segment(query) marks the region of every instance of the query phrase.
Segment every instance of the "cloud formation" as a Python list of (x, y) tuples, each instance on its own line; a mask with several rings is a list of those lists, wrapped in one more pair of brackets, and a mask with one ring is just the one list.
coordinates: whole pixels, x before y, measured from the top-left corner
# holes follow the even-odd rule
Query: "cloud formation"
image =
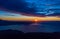
[[(59, 11), (58, 12), (60, 13), (59, 11), (60, 11), (60, 0), (0, 0), (0, 7), (3, 7), (9, 10), (13, 10), (18, 12), (23, 12), (27, 14), (37, 14), (38, 15), (38, 14), (41, 15), (41, 14), (45, 14), (46, 15), (47, 14), (47, 15), (50, 15), (50, 11), (51, 11), (51, 14), (54, 14), (55, 12), (58, 14), (56, 11), (58, 10), (53, 11), (51, 10), (49, 11), (49, 9), (59, 9)], [(52, 13), (52, 12), (54, 12), (54, 13)], [(39, 13), (36, 13), (39, 12)], [(43, 13), (40, 12), (43, 12)]]

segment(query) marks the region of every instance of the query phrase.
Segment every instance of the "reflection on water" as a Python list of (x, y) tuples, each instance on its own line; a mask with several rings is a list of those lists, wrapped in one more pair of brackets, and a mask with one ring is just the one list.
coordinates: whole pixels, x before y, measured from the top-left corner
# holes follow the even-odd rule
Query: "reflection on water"
[(34, 23), (30, 23), (32, 24), (28, 24), (24, 25), (26, 24), (14, 25), (4, 26), (0, 26), (0, 30), (8, 30), (6, 29), (18, 30), (25, 32), (60, 32), (60, 27), (55, 26), (55, 25), (46, 24)]

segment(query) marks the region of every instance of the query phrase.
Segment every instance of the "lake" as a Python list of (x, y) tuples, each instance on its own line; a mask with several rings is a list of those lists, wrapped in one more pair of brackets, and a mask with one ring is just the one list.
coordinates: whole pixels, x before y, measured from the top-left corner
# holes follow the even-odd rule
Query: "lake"
[(7, 29), (17, 30), (25, 32), (60, 32), (60, 22), (48, 22), (44, 23), (45, 22), (41, 23), (35, 23), (25, 24), (27, 25), (23, 24), (21, 24), (17, 25), (19, 24), (13, 25), (0, 26), (0, 30), (9, 30)]

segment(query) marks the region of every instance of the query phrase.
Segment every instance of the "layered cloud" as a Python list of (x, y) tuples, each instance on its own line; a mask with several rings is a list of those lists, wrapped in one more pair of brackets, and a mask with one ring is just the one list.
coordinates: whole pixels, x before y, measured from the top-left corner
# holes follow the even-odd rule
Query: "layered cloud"
[[(23, 12), (27, 14), (36, 14), (39, 15), (37, 14), (42, 15), (40, 14), (48, 15), (56, 13), (58, 13), (56, 14), (60, 13), (59, 11), (60, 11), (60, 4), (60, 0), (0, 0), (0, 9), (2, 7), (8, 9), (9, 10), (13, 10), (19, 12)], [(54, 11), (51, 10), (52, 8), (53, 10)], [(59, 9), (59, 10), (58, 10), (58, 9)]]
[(17, 14), (12, 12), (0, 11), (0, 17), (9, 17), (13, 18), (11, 17), (16, 18), (20, 18), (23, 17), (21, 18), (26, 17), (28, 18), (30, 16), (26, 16), (19, 14)]

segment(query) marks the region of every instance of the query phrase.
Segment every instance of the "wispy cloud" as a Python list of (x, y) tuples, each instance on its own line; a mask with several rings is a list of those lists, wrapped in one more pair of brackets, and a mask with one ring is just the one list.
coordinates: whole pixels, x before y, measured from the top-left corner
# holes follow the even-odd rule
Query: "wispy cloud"
[(27, 16), (15, 13), (3, 11), (0, 11), (0, 17), (11, 17), (16, 18), (14, 17), (18, 18), (22, 18), (27, 17), (25, 18), (33, 17), (31, 16)]

